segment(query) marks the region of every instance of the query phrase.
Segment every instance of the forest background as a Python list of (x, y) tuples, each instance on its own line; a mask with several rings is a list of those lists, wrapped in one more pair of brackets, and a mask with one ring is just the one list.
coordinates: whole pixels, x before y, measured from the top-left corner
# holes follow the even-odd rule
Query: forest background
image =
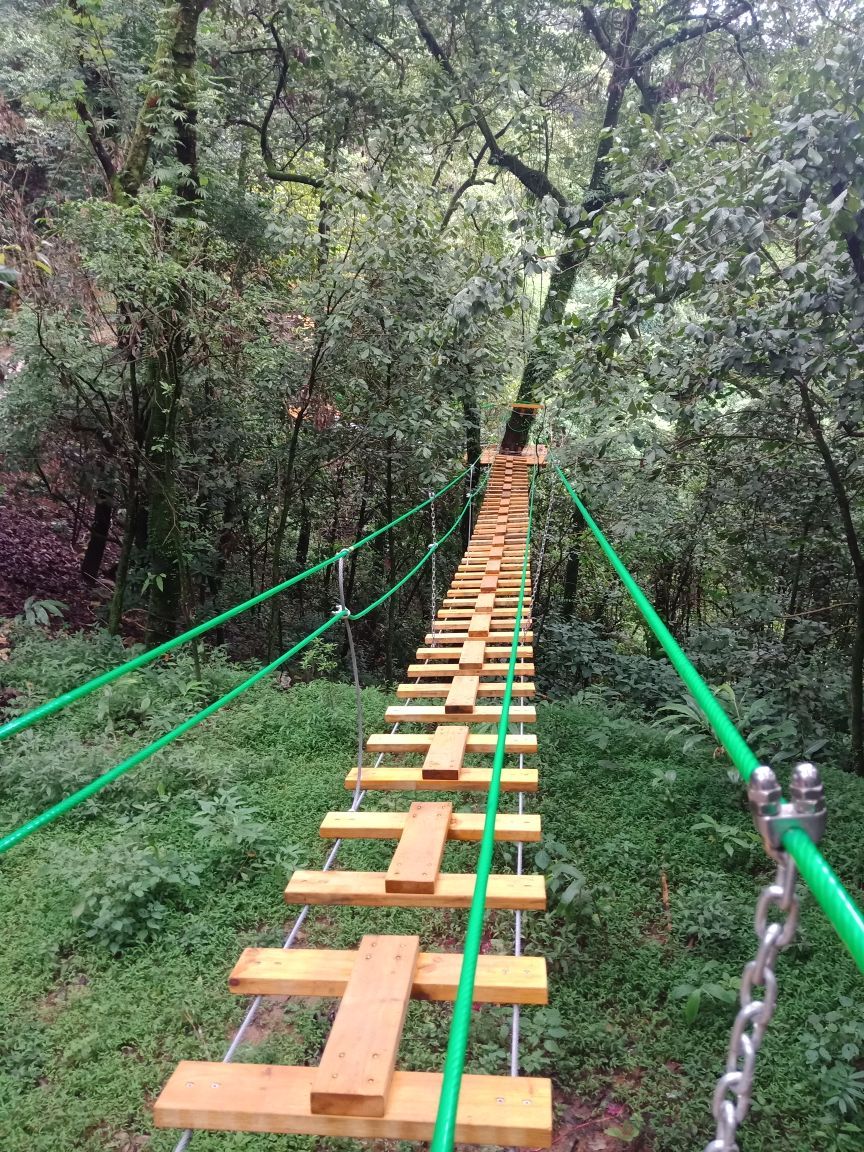
[[(542, 429), (582, 495), (662, 615), (761, 756), (777, 764), (808, 755), (864, 776), (864, 562), (861, 495), (864, 419), (864, 93), (857, 2), (580, 3), (482, 0), (270, 4), (7, 0), (0, 12), (0, 522), (1, 704), (12, 714), (121, 656), (120, 642), (152, 644), (304, 569), (419, 501), (505, 435), (515, 444), (538, 431), (507, 417), (514, 398), (545, 403)], [(577, 511), (551, 484), (543, 490), (544, 561), (534, 614), (545, 694), (593, 709), (594, 725), (655, 722), (688, 754), (711, 755), (702, 720), (602, 562)], [(209, 635), (182, 684), (221, 684), (229, 667), (272, 657), (327, 618), (338, 596), (330, 568)], [(432, 590), (428, 568), (356, 629), (367, 684), (393, 683), (426, 627)], [(462, 486), (428, 512), (383, 535), (348, 564), (347, 602), (366, 605), (404, 573), (464, 504)], [(54, 798), (57, 781), (33, 780), (36, 746), (9, 760), (13, 811)], [(291, 678), (342, 677), (342, 641), (319, 645)], [(102, 721), (144, 722), (161, 690), (107, 704)], [(445, 569), (461, 552), (458, 532), (441, 552)]]

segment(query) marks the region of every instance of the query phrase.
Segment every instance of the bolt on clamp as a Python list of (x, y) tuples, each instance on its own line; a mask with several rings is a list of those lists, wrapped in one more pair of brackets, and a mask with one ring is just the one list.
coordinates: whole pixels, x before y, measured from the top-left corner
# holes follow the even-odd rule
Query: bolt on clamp
[(756, 827), (762, 838), (766, 852), (778, 862), (784, 854), (782, 848), (782, 838), (792, 828), (800, 828), (817, 844), (824, 834), (827, 814), (823, 783), (818, 769), (813, 763), (803, 762), (794, 767), (790, 782), (790, 801), (783, 802), (781, 789), (775, 773), (769, 766), (761, 765), (754, 770), (748, 782), (748, 800)]

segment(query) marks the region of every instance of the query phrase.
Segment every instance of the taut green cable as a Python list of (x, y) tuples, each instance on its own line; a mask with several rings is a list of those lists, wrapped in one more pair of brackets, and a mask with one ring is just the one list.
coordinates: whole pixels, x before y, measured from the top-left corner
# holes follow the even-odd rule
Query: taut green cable
[[(0, 855), (29, 835), (72, 809), (181, 736), (240, 695), (264, 677), (279, 667), (337, 622), (350, 614), (343, 605), (332, 617), (278, 658), (255, 673), (233, 689), (112, 769), (0, 839)], [(483, 489), (488, 479), (488, 474), (479, 487), (471, 493), (462, 510), (436, 546), (428, 549), (419, 563), (405, 576), (372, 604), (356, 614), (357, 619), (367, 615), (396, 592), (406, 581), (428, 561), (436, 547), (442, 543), (455, 531), (471, 504)]]
[(0, 740), (15, 734), (122, 677), (150, 663), (159, 657), (194, 639), (332, 565), (349, 552), (363, 547), (381, 535), (428, 506), (451, 489), (468, 474), (480, 457), (437, 492), (424, 501), (335, 555), (253, 597), (146, 652), (11, 720), (0, 726)]
[(253, 685), (281, 666), (348, 613), (343, 610), (338, 612), (286, 652), (242, 682), (230, 691), (147, 746), (126, 759), (112, 769), (0, 839), (0, 855), (34, 832), (72, 809), (181, 736), (240, 695)]
[(416, 565), (392, 587), (372, 603), (361, 610), (351, 614), (354, 620), (361, 619), (372, 612), (403, 586), (408, 580), (426, 564), (433, 554), (449, 537), (459, 525), (471, 506), (475, 499), (484, 489), (488, 480), (488, 472), (480, 485), (474, 490), (461, 511), (445, 534), (427, 548), (426, 553)]
[[(559, 465), (554, 461), (556, 471), (602, 550), (703, 713), (732, 761), (747, 782), (759, 761), (629, 572), (572, 487)], [(864, 916), (815, 844), (803, 830), (792, 828), (784, 834), (782, 842), (814, 896), (862, 972), (864, 972)]]
[(508, 719), (516, 667), (529, 557), (535, 486), (537, 473), (535, 467), (530, 493), (527, 533), (513, 635), (492, 768), (474, 890), (467, 924), (462, 963), (449, 1034), (441, 1090), (430, 1152), (451, 1152), (455, 1140), (456, 1118), (470, 1024), (477, 964), (482, 938), (487, 890), (492, 863), (496, 817), (500, 794), (500, 784), (505, 754)]

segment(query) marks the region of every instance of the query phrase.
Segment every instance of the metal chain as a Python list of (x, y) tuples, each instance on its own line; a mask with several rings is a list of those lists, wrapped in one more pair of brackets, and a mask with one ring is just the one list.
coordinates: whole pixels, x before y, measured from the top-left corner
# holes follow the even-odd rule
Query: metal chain
[[(432, 647), (435, 643), (436, 608), (437, 604), (437, 527), (435, 509), (435, 504), (433, 501), (430, 505), (432, 540), (433, 545), (431, 563), (431, 617), (430, 628), (432, 632)], [(470, 516), (470, 505), (469, 507), (469, 518)]]
[[(827, 812), (821, 775), (815, 765), (804, 761), (794, 766), (790, 780), (790, 801), (784, 802), (780, 785), (772, 769), (764, 764), (754, 769), (748, 780), (748, 802), (766, 851), (777, 864), (776, 880), (761, 891), (755, 912), (754, 927), (759, 944), (756, 956), (743, 969), (739, 996), (740, 1006), (731, 1032), (725, 1071), (716, 1083), (712, 1106), (716, 1127), (715, 1138), (705, 1147), (705, 1152), (738, 1152), (737, 1129), (747, 1115), (751, 1101), (756, 1059), (777, 1002), (777, 983), (774, 967), (778, 954), (792, 943), (797, 926), (799, 907), (796, 891), (797, 867), (783, 847), (783, 834), (793, 829), (805, 832), (817, 844), (824, 834)], [(773, 907), (782, 916), (769, 922), (769, 913)], [(764, 988), (763, 996), (754, 995), (754, 988)]]
[[(739, 1152), (736, 1140), (738, 1127), (745, 1118), (750, 1107), (756, 1059), (768, 1024), (774, 1013), (777, 997), (777, 983), (774, 967), (777, 955), (793, 941), (798, 921), (799, 906), (795, 888), (797, 871), (794, 861), (783, 852), (780, 857), (774, 882), (763, 889), (755, 913), (755, 932), (759, 942), (756, 956), (744, 967), (740, 990), (740, 1007), (733, 1025), (724, 1073), (716, 1083), (712, 1107), (716, 1125), (716, 1137), (706, 1145), (705, 1152)], [(785, 918), (769, 921), (768, 916), (771, 907), (785, 914)], [(756, 987), (765, 988), (762, 998), (753, 995)]]
[(362, 778), (364, 747), (364, 712), (359, 667), (350, 620), (351, 614), (346, 602), (344, 571), (344, 556), (340, 556), (338, 564), (338, 580), (340, 604), (336, 606), (336, 612), (344, 612), (344, 621), (352, 669), (352, 675), (355, 692), (357, 741), (357, 773), (353, 799), (358, 804), (362, 789)]
[(474, 477), (475, 463), (472, 462), (470, 466), (469, 475), (468, 496), (469, 502), (468, 519), (468, 539), (470, 540), (473, 534), (473, 499)]

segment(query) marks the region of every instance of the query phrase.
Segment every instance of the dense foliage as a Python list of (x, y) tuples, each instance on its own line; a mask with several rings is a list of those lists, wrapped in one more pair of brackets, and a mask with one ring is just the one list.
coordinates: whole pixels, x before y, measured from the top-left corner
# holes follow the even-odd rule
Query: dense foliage
[[(72, 815), (23, 844), (4, 860), (0, 918), (15, 925), (0, 953), (0, 1123), (7, 1152), (47, 1152), (59, 1144), (85, 1152), (170, 1152), (177, 1134), (153, 1132), (148, 1104), (180, 1057), (219, 1059), (245, 1008), (228, 994), (225, 978), (243, 945), (274, 945), (285, 931), (281, 887), (293, 867), (318, 867), (326, 851), (310, 813), (344, 806), (342, 779), (354, 745), (354, 701), (352, 688), (323, 680), (281, 691), (273, 682), (255, 688), (216, 722), (174, 746)], [(552, 1006), (523, 1009), (521, 1054), (525, 1073), (554, 1076), (559, 1136), (580, 1150), (676, 1152), (705, 1145), (710, 1129), (710, 1091), (723, 1062), (738, 974), (753, 951), (752, 912), (756, 889), (770, 870), (751, 826), (742, 790), (704, 748), (685, 754), (656, 729), (627, 717), (622, 707), (585, 696), (578, 702), (540, 707), (543, 846), (528, 853), (528, 865), (547, 872), (551, 911), (525, 917), (526, 951), (549, 958)], [(861, 1058), (864, 1030), (856, 970), (813, 901), (805, 898), (799, 942), (779, 960), (779, 1007), (760, 1057), (755, 1104), (744, 1134), (749, 1152), (783, 1148), (849, 1152), (862, 1146)], [(0, 816), (4, 828), (168, 727), (189, 701), (225, 690), (243, 671), (213, 660), (199, 682), (189, 658), (139, 676), (102, 703), (94, 699), (25, 736), (2, 765)], [(271, 1001), (237, 1057), (248, 1061), (314, 1062), (330, 1025), (331, 1001)], [(9, 682), (45, 681), (53, 692), (116, 653), (111, 641), (47, 640), (33, 627), (21, 635), (6, 671)], [(826, 852), (853, 888), (864, 882), (860, 834), (864, 797), (860, 780), (828, 766), (825, 776), (833, 807)], [(400, 1057), (405, 1067), (440, 1068), (449, 1007), (417, 1002), (411, 1005)], [(510, 1013), (504, 1006), (476, 1013), (468, 1069), (500, 1075), (508, 1069)], [(305, 926), (309, 946), (352, 947), (369, 918), (364, 909), (317, 908)], [(430, 947), (452, 948), (463, 930), (459, 912), (388, 911), (388, 931), (420, 931)], [(199, 1133), (193, 1147), (215, 1152), (284, 1147), (286, 1138)], [(385, 842), (352, 841), (343, 847), (345, 867), (382, 868), (392, 851)], [(512, 949), (512, 915), (490, 915), (483, 948)], [(363, 700), (369, 724), (380, 726), (388, 695), (368, 688)], [(444, 866), (454, 872), (474, 866), (471, 846), (450, 844)], [(496, 872), (513, 867), (512, 846), (496, 849)], [(320, 1147), (320, 1141), (293, 1138), (291, 1148)]]
[[(864, 561), (861, 440), (864, 435), (864, 96), (857, 0), (717, 0), (706, 7), (687, 0), (326, 0), (222, 0), (6, 0), (0, 25), (0, 719), (24, 710), (123, 659), (134, 642), (154, 643), (298, 573), (418, 503), (492, 444), (546, 438), (623, 558), (760, 756), (777, 764), (810, 755), (826, 765), (833, 820), (829, 854), (853, 889), (864, 883), (859, 833), (864, 767)], [(558, 1077), (563, 1138), (613, 1149), (679, 1150), (705, 1141), (710, 1084), (722, 1061), (736, 974), (751, 953), (750, 910), (765, 865), (721, 753), (549, 468), (538, 491), (534, 558), (544, 560), (533, 612), (542, 692), (546, 839), (537, 856), (556, 906), (533, 921), (531, 945), (553, 961), (556, 1008), (525, 1013), (526, 1068)], [(284, 871), (317, 858), (310, 812), (338, 805), (353, 738), (352, 697), (339, 681), (347, 650), (338, 630), (188, 739), (4, 860), (0, 899), (9, 944), (0, 961), (0, 1130), (9, 1148), (169, 1149), (170, 1137), (146, 1133), (145, 1104), (179, 1056), (219, 1055), (237, 1010), (217, 990), (241, 943), (277, 939)], [(206, 640), (5, 745), (0, 775), (2, 830), (53, 803), (208, 703), (328, 618), (340, 596), (333, 566), (213, 631)], [(782, 960), (791, 985), (765, 1053), (745, 1146), (848, 1151), (864, 1144), (864, 1027), (849, 963), (811, 906), (800, 945)], [(356, 629), (370, 724), (382, 718), (377, 684), (396, 679), (428, 625), (434, 568), (429, 564)], [(360, 609), (402, 577), (465, 506), (462, 485), (346, 560), (346, 602)], [(247, 1058), (313, 1059), (327, 1026), (327, 1006), (277, 1006)], [(413, 1004), (405, 1042), (414, 1066), (438, 1065), (444, 1008)], [(502, 1071), (508, 1013), (491, 1010), (472, 1032), (472, 1066)], [(354, 941), (356, 913), (338, 908), (310, 924), (310, 941)], [(423, 915), (424, 935), (451, 947), (458, 924), (447, 914)], [(510, 919), (490, 917), (489, 947), (510, 948)], [(464, 530), (437, 554), (437, 583), (459, 555)], [(384, 846), (351, 844), (354, 861), (383, 861)], [(201, 1147), (252, 1147), (247, 1138), (201, 1137)], [(546, 404), (540, 420), (510, 409), (515, 398)]]
[[(111, 0), (17, 1), (4, 8), (0, 117), (6, 343), (0, 399), (6, 514), (25, 526), (9, 533), (2, 602), (15, 615), (29, 596), (66, 603), (69, 618), (156, 640), (299, 570), (403, 509), (498, 435), (511, 396), (548, 402), (547, 430), (660, 610), (718, 684), (730, 680), (748, 700), (770, 698), (775, 721), (793, 712), (803, 740), (838, 739), (849, 763), (864, 771), (864, 563), (859, 539), (862, 323), (862, 88), (852, 4), (785, 6), (729, 0), (705, 12), (683, 0), (660, 4), (462, 3), (425, 10), (418, 2), (309, 5), (118, 5)], [(657, 654), (588, 552), (580, 523), (559, 503), (539, 614), (555, 617), (559, 661), (578, 660), (591, 680), (585, 638), (650, 664)], [(240, 654), (271, 654), (333, 605), (331, 571), (214, 637)], [(361, 639), (367, 669), (393, 677), (417, 635), (429, 587), (426, 573), (370, 622)], [(370, 600), (428, 543), (431, 525), (416, 521), (352, 564), (348, 592), (356, 604)], [(524, 439), (526, 418), (511, 419), (507, 438)], [(81, 584), (67, 578), (70, 555), (80, 564)], [(57, 564), (30, 561), (31, 547)]]

